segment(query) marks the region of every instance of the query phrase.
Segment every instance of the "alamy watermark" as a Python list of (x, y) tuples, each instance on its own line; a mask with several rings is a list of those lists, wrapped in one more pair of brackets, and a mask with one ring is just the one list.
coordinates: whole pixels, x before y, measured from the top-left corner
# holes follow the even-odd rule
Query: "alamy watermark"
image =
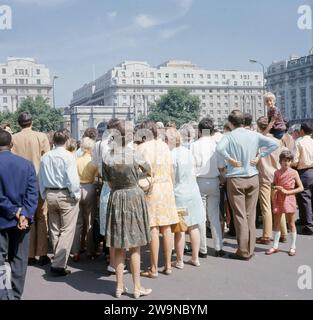
[(297, 282), (297, 285), (300, 290), (312, 290), (313, 281), (312, 276), (312, 269), (310, 266), (306, 265), (302, 265), (298, 267), (297, 273), (300, 275)]
[(8, 290), (12, 289), (11, 282), (11, 270), (10, 266), (6, 265), (1, 265), (0, 268), (0, 290)]
[(309, 5), (302, 5), (298, 7), (298, 14), (301, 16), (299, 16), (297, 24), (299, 29), (302, 30), (311, 30), (312, 28), (312, 7)]
[(0, 5), (0, 31), (3, 30), (11, 30), (12, 28), (12, 10), (10, 6), (6, 5)]

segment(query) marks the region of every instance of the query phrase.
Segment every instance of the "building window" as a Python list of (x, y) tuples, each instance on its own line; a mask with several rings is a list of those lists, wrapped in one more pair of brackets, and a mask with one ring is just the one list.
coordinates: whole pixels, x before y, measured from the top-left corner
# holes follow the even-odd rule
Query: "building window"
[(2, 74), (6, 74), (6, 69), (4, 68), (2, 68)]
[(7, 94), (7, 89), (2, 89), (3, 94)]
[(126, 80), (124, 78), (122, 81), (122, 84), (126, 84)]
[(2, 79), (2, 83), (5, 84), (7, 84), (6, 79)]
[(36, 69), (36, 74), (39, 75), (40, 75), (40, 69)]
[(3, 97), (3, 103), (7, 103), (8, 101), (7, 97)]
[(154, 78), (154, 72), (151, 72), (150, 75), (151, 78)]
[(155, 81), (153, 80), (151, 80), (151, 85), (154, 85), (155, 83)]
[(211, 79), (211, 75), (209, 74), (207, 74), (207, 79)]
[(161, 78), (161, 73), (158, 73), (158, 78)]
[(37, 85), (40, 85), (41, 84), (41, 80), (39, 79), (37, 79)]
[(216, 75), (215, 73), (215, 79), (218, 79), (219, 78), (217, 73)]
[(167, 72), (165, 75), (166, 78), (169, 78), (169, 74)]

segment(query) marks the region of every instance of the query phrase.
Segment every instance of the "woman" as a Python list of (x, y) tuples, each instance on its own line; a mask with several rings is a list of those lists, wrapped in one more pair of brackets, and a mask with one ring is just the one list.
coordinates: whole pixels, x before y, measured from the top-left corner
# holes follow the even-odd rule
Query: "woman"
[[(167, 141), (171, 150), (175, 175), (175, 189), (174, 189), (177, 208), (184, 208), (188, 212), (184, 219), (188, 227), (188, 232), (190, 236), (192, 251), (192, 258), (189, 263), (198, 267), (200, 266), (199, 260), (200, 236), (199, 226), (206, 221), (206, 215), (199, 189), (195, 176), (193, 173), (192, 154), (187, 148), (181, 145), (182, 141), (180, 134), (176, 129), (171, 128), (167, 130), (166, 135)], [(179, 269), (183, 269), (184, 266), (183, 257), (185, 238), (185, 233), (175, 233), (175, 240), (176, 262), (175, 266)]]
[(111, 191), (108, 203), (107, 212), (106, 237), (106, 246), (115, 248), (115, 266), (117, 283), (115, 296), (118, 298), (127, 291), (123, 282), (123, 275), (126, 249), (129, 249), (131, 257), (130, 258), (131, 269), (134, 286), (134, 298), (149, 295), (153, 290), (141, 287), (140, 280), (140, 247), (144, 246), (150, 242), (149, 224), (149, 218), (144, 193), (138, 185), (138, 180), (140, 171), (148, 175), (152, 173), (149, 165), (138, 153), (126, 146), (128, 141), (125, 136), (125, 121), (122, 120), (115, 123), (115, 132), (111, 135), (110, 150), (104, 157), (103, 174), (104, 178), (109, 184)]
[(159, 230), (163, 234), (164, 248), (164, 257), (165, 265), (163, 273), (169, 276), (172, 272), (171, 262), (172, 244), (172, 238), (171, 225), (179, 222), (175, 201), (173, 185), (174, 178), (173, 174), (172, 157), (169, 148), (165, 142), (157, 138), (157, 128), (155, 123), (151, 121), (146, 121), (141, 124), (141, 134), (144, 142), (137, 147), (140, 152), (151, 165), (152, 169), (153, 186), (151, 194), (146, 195), (147, 203), (150, 221), (151, 234), (150, 257), (151, 266), (147, 271), (142, 273), (142, 275), (152, 278), (158, 277), (159, 234)]
[(98, 169), (96, 165), (92, 163), (91, 153), (95, 143), (91, 138), (83, 138), (81, 147), (84, 155), (76, 160), (78, 173), (79, 174), (81, 190), (81, 197), (79, 207), (79, 213), (72, 248), (74, 262), (78, 262), (80, 258), (81, 239), (85, 238), (85, 234), (87, 233), (87, 255), (91, 258), (95, 256), (96, 249), (94, 244), (93, 237), (92, 227), (96, 209), (96, 191), (94, 182), (98, 171)]

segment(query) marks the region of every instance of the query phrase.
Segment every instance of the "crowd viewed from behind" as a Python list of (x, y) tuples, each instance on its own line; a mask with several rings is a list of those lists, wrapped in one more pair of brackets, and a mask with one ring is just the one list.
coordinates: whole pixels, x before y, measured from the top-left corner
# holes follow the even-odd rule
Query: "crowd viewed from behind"
[[(108, 120), (106, 132), (99, 132), (94, 128), (88, 128), (79, 143), (71, 138), (67, 129), (46, 134), (32, 130), (32, 115), (27, 112), (22, 112), (17, 120), (22, 130), (14, 135), (8, 124), (0, 125), (0, 268), (8, 258), (10, 264), (12, 289), (0, 290), (0, 299), (20, 299), (23, 292), (27, 265), (47, 265), (51, 263), (50, 271), (53, 276), (67, 276), (72, 272), (67, 268), (69, 256), (75, 262), (81, 261), (83, 251), (91, 262), (104, 252), (107, 257), (107, 271), (116, 274), (116, 299), (128, 291), (124, 284), (125, 263), (126, 255), (130, 256), (130, 270), (132, 274), (134, 299), (151, 294), (151, 289), (142, 287), (140, 280), (141, 276), (155, 279), (159, 277), (159, 255), (161, 247), (164, 258), (163, 274), (169, 276), (173, 273), (173, 267), (181, 271), (186, 263), (198, 268), (202, 260), (208, 256), (207, 233), (211, 231), (215, 257), (248, 261), (253, 258), (256, 244), (269, 245), (266, 255), (279, 253), (279, 243), (288, 241), (288, 230), (290, 237), (289, 256), (296, 256), (297, 223), (302, 226), (301, 235), (313, 235), (313, 204), (312, 200), (313, 184), (313, 125), (307, 122), (289, 129), (275, 103), (275, 96), (268, 92), (263, 98), (269, 114), (256, 120), (256, 131), (252, 126), (252, 116), (235, 109), (230, 113), (223, 133), (216, 130), (213, 119), (205, 117), (198, 123), (190, 122), (177, 129), (173, 122), (167, 124), (144, 121), (134, 127), (132, 123), (118, 119)], [(225, 252), (223, 246), (223, 239), (226, 227), (230, 236), (236, 236), (238, 246), (235, 253)], [(141, 271), (141, 247), (150, 246), (150, 265)], [(256, 238), (256, 224), (258, 213), (262, 216), (263, 232), (261, 237)], [(191, 258), (185, 262), (184, 253), (191, 251)], [(172, 263), (173, 247), (177, 259)], [(49, 258), (49, 242), (52, 252)], [(300, 218), (296, 221), (297, 211)]]

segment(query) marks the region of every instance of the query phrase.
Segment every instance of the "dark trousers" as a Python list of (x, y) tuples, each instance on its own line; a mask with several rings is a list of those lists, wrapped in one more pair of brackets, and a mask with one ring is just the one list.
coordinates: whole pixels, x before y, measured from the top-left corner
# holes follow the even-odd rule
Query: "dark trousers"
[(303, 184), (304, 190), (303, 192), (302, 192), (297, 195), (297, 201), (299, 209), (300, 219), (301, 220), (306, 230), (313, 232), (313, 169), (306, 169), (304, 170), (298, 170), (300, 178)]
[[(29, 239), (29, 230), (21, 231), (16, 228), (12, 228), (8, 229), (0, 230), (0, 300), (20, 300), (24, 289), (25, 279), (28, 261)], [(11, 269), (11, 273), (5, 266), (5, 261), (7, 257)]]

